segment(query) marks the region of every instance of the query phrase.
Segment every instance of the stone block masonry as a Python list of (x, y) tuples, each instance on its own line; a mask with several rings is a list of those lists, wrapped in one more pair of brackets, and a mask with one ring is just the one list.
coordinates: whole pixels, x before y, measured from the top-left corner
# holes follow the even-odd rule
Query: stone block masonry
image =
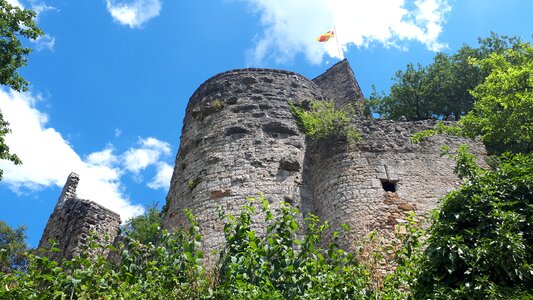
[[(76, 194), (76, 190), (79, 180), (79, 176), (75, 173), (71, 173), (68, 178), (54, 210), (50, 217), (40, 241), (39, 246), (40, 250), (50, 249), (51, 245), (48, 241), (53, 240), (57, 245), (59, 252), (46, 252), (46, 256), (52, 259), (59, 261), (65, 259), (70, 259), (74, 256), (79, 254), (88, 247), (89, 238), (93, 238), (95, 242), (105, 246), (113, 243), (114, 239), (118, 234), (121, 221), (119, 215), (91, 201), (77, 198)], [(107, 255), (107, 250), (99, 249), (89, 250), (89, 254), (97, 254)]]
[[(224, 242), (223, 223), (219, 216), (219, 207), (233, 215), (239, 215), (241, 205), (247, 204), (246, 197), (263, 193), (275, 209), (281, 202), (288, 202), (300, 209), (302, 215), (310, 212), (329, 222), (331, 231), (340, 229), (342, 223), (348, 224), (352, 229), (343, 244), (344, 248), (351, 248), (357, 240), (373, 229), (392, 230), (410, 210), (422, 215), (437, 206), (437, 200), (459, 184), (459, 180), (453, 173), (454, 162), (448, 156), (440, 156), (440, 146), (449, 145), (452, 149), (462, 143), (468, 143), (478, 156), (486, 155), (484, 148), (480, 143), (458, 138), (439, 136), (415, 145), (409, 139), (416, 131), (433, 127), (437, 121), (402, 122), (367, 120), (359, 110), (352, 118), (364, 140), (355, 147), (349, 147), (345, 141), (335, 139), (312, 145), (299, 130), (288, 106), (288, 101), (301, 102), (311, 100), (332, 100), (338, 108), (351, 103), (363, 104), (364, 98), (353, 72), (347, 61), (343, 60), (312, 81), (294, 72), (266, 69), (243, 69), (224, 72), (209, 79), (197, 89), (190, 99), (187, 109), (163, 222), (166, 230), (188, 226), (183, 209), (191, 209), (200, 223), (208, 264), (216, 260), (216, 252)], [(258, 218), (254, 227), (261, 233), (264, 226)]]
[[(190, 100), (187, 108), (179, 150), (167, 200), (167, 208), (164, 219), (164, 227), (168, 229), (182, 227), (187, 225), (184, 209), (192, 209), (200, 224), (203, 241), (208, 260), (213, 257), (212, 253), (224, 242), (223, 224), (219, 217), (219, 207), (229, 214), (238, 215), (242, 205), (247, 204), (246, 196), (256, 196), (262, 192), (275, 208), (280, 202), (292, 200), (294, 205), (300, 207), (301, 199), (311, 196), (302, 179), (306, 142), (305, 136), (300, 132), (289, 109), (288, 101), (323, 99), (323, 95), (315, 83), (298, 74), (286, 71), (258, 69), (245, 69), (226, 72), (212, 78), (199, 87)], [(264, 227), (256, 221), (256, 228), (260, 233)]]
[[(485, 149), (481, 143), (457, 137), (436, 136), (418, 144), (413, 144), (410, 139), (415, 132), (435, 126), (436, 120), (405, 122), (372, 120), (359, 109), (351, 117), (362, 137), (362, 142), (350, 147), (346, 141), (335, 138), (312, 144), (298, 128), (295, 119), (289, 110), (288, 102), (298, 102), (330, 100), (338, 107), (355, 103), (357, 108), (364, 104), (364, 98), (350, 65), (344, 59), (313, 80), (289, 71), (251, 68), (227, 71), (210, 78), (197, 89), (191, 97), (186, 110), (180, 143), (163, 218), (163, 228), (176, 229), (188, 227), (188, 220), (183, 210), (190, 209), (197, 218), (203, 238), (203, 247), (207, 265), (213, 265), (218, 257), (217, 252), (224, 243), (223, 222), (220, 217), (220, 208), (228, 214), (239, 215), (241, 207), (249, 202), (245, 198), (262, 193), (275, 209), (283, 202), (288, 202), (301, 210), (300, 223), (306, 213), (312, 213), (331, 224), (326, 237), (346, 224), (352, 229), (339, 243), (348, 250), (368, 232), (375, 229), (390, 232), (403, 222), (407, 214), (413, 212), (420, 217), (438, 205), (438, 199), (459, 185), (461, 181), (453, 174), (454, 162), (450, 157), (440, 155), (440, 147), (446, 145), (453, 149), (466, 142), (479, 158), (485, 157)], [(75, 192), (79, 177), (71, 173), (38, 247), (47, 248), (50, 237), (59, 243), (60, 251), (55, 258), (69, 258), (78, 253), (85, 247), (90, 232), (95, 231), (99, 242), (111, 243), (117, 234), (120, 222), (118, 215), (90, 201), (78, 199)], [(261, 215), (254, 219), (254, 227), (260, 235), (264, 231)]]
[(452, 151), (462, 144), (468, 144), (475, 155), (482, 158), (485, 154), (485, 149), (481, 143), (461, 138), (445, 136), (435, 136), (418, 144), (414, 144), (409, 140), (413, 134), (421, 130), (434, 128), (437, 120), (430, 120), (411, 122), (399, 122), (379, 120), (361, 120), (356, 122), (362, 136), (362, 142), (352, 149), (343, 141), (333, 140), (326, 143), (308, 146), (306, 163), (308, 170), (304, 176), (312, 191), (312, 212), (330, 223), (326, 236), (335, 231), (341, 231), (341, 224), (347, 224), (351, 229), (345, 240), (339, 241), (345, 249), (351, 249), (356, 241), (373, 230), (381, 230), (387, 235), (393, 235), (396, 225), (401, 226), (408, 214), (413, 212), (421, 218), (438, 205), (437, 200), (458, 186), (460, 181), (453, 172), (455, 163), (450, 157), (441, 155), (441, 146), (449, 146)]

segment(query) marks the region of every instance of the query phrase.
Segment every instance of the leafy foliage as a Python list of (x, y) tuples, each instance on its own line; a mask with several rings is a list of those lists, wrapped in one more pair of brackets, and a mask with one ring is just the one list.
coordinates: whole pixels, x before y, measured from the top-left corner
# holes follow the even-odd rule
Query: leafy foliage
[[(5, 142), (5, 135), (11, 132), (9, 128), (9, 123), (3, 119), (3, 116), (0, 110), (0, 160), (8, 160), (12, 162), (16, 165), (18, 165), (22, 163), (22, 162), (18, 157), (16, 154), (10, 153), (10, 151), (9, 147)], [(3, 171), (4, 170), (0, 169), (0, 180), (2, 179), (3, 175)]]
[(298, 125), (305, 135), (309, 137), (312, 142), (316, 142), (322, 140), (334, 137), (346, 139), (351, 145), (362, 139), (350, 119), (350, 116), (354, 113), (352, 108), (348, 106), (341, 109), (337, 109), (332, 101), (311, 101), (308, 110), (300, 105), (298, 106), (292, 103), (289, 103), (290, 112), (295, 116)]
[(436, 128), (418, 132), (411, 138), (415, 142), (436, 134), (446, 134), (462, 136), (467, 136), (473, 138), (479, 135), (490, 152), (498, 154), (507, 151), (518, 153), (530, 153), (533, 149), (533, 75), (533, 46), (529, 43), (515, 44), (515, 49), (506, 50), (503, 54), (492, 54), (487, 58), (480, 60), (472, 59), (469, 63), (477, 65), (483, 70), (491, 70), (483, 83), (477, 86), (472, 93), (476, 100), (472, 110), (466, 115), (461, 118), (457, 125), (447, 126), (441, 123), (437, 124)]
[(310, 215), (305, 219), (306, 233), (302, 239), (298, 239), (299, 227), (296, 219), (297, 209), (283, 204), (275, 215), (268, 208), (268, 202), (261, 198), (265, 220), (268, 224), (265, 235), (260, 238), (252, 228), (250, 215), (256, 210), (252, 205), (245, 207), (239, 218), (227, 223), (225, 227), (226, 246), (221, 256), (219, 279), (220, 296), (225, 299), (249, 299), (250, 295), (256, 295), (251, 298), (268, 299), (364, 299), (371, 295), (367, 278), (363, 274), (363, 269), (356, 264), (353, 255), (338, 248), (333, 242), (324, 250), (318, 246), (327, 224), (320, 224), (316, 216)]
[[(23, 91), (27, 90), (28, 83), (18, 74), (17, 70), (26, 65), (27, 61), (26, 56), (31, 52), (31, 48), (23, 47), (19, 38), (36, 39), (44, 33), (34, 24), (33, 19), (36, 15), (34, 11), (22, 9), (11, 5), (5, 0), (0, 0), (0, 85), (6, 85), (17, 91)], [(0, 111), (0, 160), (8, 160), (16, 164), (21, 164), (20, 160), (16, 155), (9, 152), (9, 148), (5, 143), (5, 135), (10, 132), (9, 123), (5, 121)], [(0, 180), (2, 177), (3, 173), (0, 169)]]
[[(200, 237), (198, 224), (189, 212), (191, 226), (187, 232), (183, 231), (173, 234), (163, 231), (158, 246), (151, 244), (142, 244), (136, 241), (131, 241), (114, 250), (120, 254), (121, 260), (119, 265), (114, 265), (101, 255), (91, 256), (83, 254), (61, 264), (50, 260), (44, 256), (29, 255), (29, 264), (26, 271), (16, 271), (12, 273), (0, 273), (0, 299), (195, 299), (210, 295), (207, 276), (203, 264), (203, 254), (200, 249)], [(95, 243), (90, 243), (89, 248), (94, 249), (103, 247)]]
[(479, 65), (482, 70), (489, 70), (489, 74), (483, 83), (477, 86), (472, 93), (476, 100), (473, 110), (461, 119), (461, 124), (464, 128), (465, 133), (470, 136), (480, 135), (484, 143), (493, 151), (499, 153), (507, 151), (527, 153), (533, 151), (533, 46), (529, 43), (521, 43), (514, 49), (507, 50), (501, 54), (492, 54), (487, 58), (480, 60), (471, 60), (472, 64)]
[(35, 11), (23, 9), (11, 5), (5, 0), (0, 0), (0, 84), (9, 86), (17, 91), (23, 91), (27, 90), (28, 82), (23, 79), (16, 71), (27, 64), (27, 60), (26, 56), (31, 52), (31, 48), (23, 47), (19, 38), (36, 39), (44, 33), (34, 24), (33, 19), (36, 15)]
[[(415, 264), (411, 258), (418, 237), (409, 235), (403, 241), (409, 246), (398, 248), (397, 272), (387, 276), (380, 287), (372, 284), (372, 270), (366, 264), (358, 262), (354, 255), (339, 248), (335, 239), (324, 247), (323, 234), (328, 225), (320, 222), (316, 216), (310, 215), (305, 220), (305, 233), (299, 226), (296, 217), (299, 211), (283, 203), (278, 210), (270, 209), (266, 200), (261, 197), (244, 207), (239, 217), (226, 216), (225, 231), (226, 243), (221, 253), (218, 265), (211, 271), (205, 270), (198, 224), (190, 211), (186, 212), (192, 226), (186, 231), (181, 230), (173, 233), (162, 231), (157, 243), (143, 244), (135, 240), (128, 239), (116, 249), (111, 247), (121, 258), (118, 264), (112, 263), (101, 255), (91, 256), (83, 254), (61, 264), (29, 253), (27, 269), (10, 272), (0, 272), (0, 299), (377, 299), (407, 299), (411, 270)], [(261, 235), (252, 229), (252, 219), (263, 216), (268, 224), (265, 232)], [(103, 248), (94, 242), (89, 242), (89, 250)], [(373, 252), (386, 250), (377, 247)], [(91, 251), (98, 254), (103, 251)]]
[(26, 226), (21, 226), (13, 230), (7, 223), (0, 221), (0, 258), (0, 272), (10, 272), (16, 269), (21, 269), (25, 267), (26, 261), (26, 251), (28, 250), (25, 242), (26, 234), (25, 236)]
[(412, 63), (408, 63), (405, 71), (398, 70), (395, 74), (393, 80), (397, 81), (391, 86), (390, 95), (383, 94), (379, 95), (373, 85), (373, 91), (369, 99), (371, 110), (382, 115), (383, 118), (392, 119), (398, 119), (403, 116), (411, 120), (418, 120), (427, 119), (432, 116), (433, 106), (432, 100), (428, 95), (428, 79), (426, 75), (428, 69), (419, 64), (415, 67)]
[[(496, 169), (487, 171), (476, 169), (469, 172), (469, 178), (460, 189), (452, 192), (443, 199), (442, 207), (429, 231), (430, 235), (414, 290), (414, 298), (420, 299), (524, 299), (533, 296), (533, 229), (533, 155), (504, 155)], [(465, 162), (464, 156), (457, 161)], [(466, 165), (470, 164), (468, 157)]]
[(132, 218), (126, 222), (122, 229), (122, 235), (129, 237), (129, 238), (137, 241), (142, 244), (147, 244), (151, 243), (155, 245), (160, 237), (161, 229), (162, 215), (158, 208), (156, 203), (151, 206), (147, 206), (146, 211), (143, 215), (141, 215)]
[(452, 116), (457, 120), (471, 110), (475, 99), (469, 92), (484, 81), (489, 73), (489, 70), (470, 63), (471, 59), (486, 59), (492, 54), (501, 54), (509, 49), (516, 49), (520, 43), (520, 38), (503, 36), (492, 33), (490, 37), (478, 40), (480, 45), (477, 49), (464, 44), (456, 53), (450, 55), (442, 53), (436, 54), (431, 64), (427, 66), (408, 64), (405, 71), (398, 70), (393, 78), (394, 82), (390, 89), (390, 94), (379, 93), (374, 89), (368, 101), (372, 111), (387, 119), (399, 119), (403, 116), (409, 120), (419, 120), (431, 118), (445, 118)]

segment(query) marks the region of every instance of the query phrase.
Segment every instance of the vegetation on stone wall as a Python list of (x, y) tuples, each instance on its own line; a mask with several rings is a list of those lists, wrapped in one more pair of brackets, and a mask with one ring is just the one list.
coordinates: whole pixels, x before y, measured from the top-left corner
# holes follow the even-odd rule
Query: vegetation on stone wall
[(460, 119), (457, 125), (449, 126), (438, 124), (436, 128), (417, 133), (412, 140), (417, 141), (436, 134), (447, 134), (474, 137), (479, 135), (491, 154), (490, 161), (491, 167), (487, 170), (478, 167), (465, 147), (460, 148), (456, 157), (456, 173), (465, 180), (461, 188), (448, 194), (442, 201), (442, 206), (437, 212), (428, 233), (427, 247), (422, 256), (423, 260), (413, 291), (414, 298), (457, 299), (529, 299), (533, 298), (533, 186), (533, 76), (533, 46), (529, 43), (515, 43), (512, 49), (492, 54), (483, 59), (471, 59), (469, 63), (486, 72), (485, 80), (470, 92), (475, 100), (472, 110)]
[[(91, 257), (84, 254), (59, 264), (42, 256), (28, 254), (27, 268), (0, 272), (0, 299), (280, 299), (528, 299), (533, 297), (533, 230), (533, 173), (532, 154), (505, 155), (492, 170), (484, 171), (476, 166), (472, 157), (462, 150), (457, 157), (457, 171), (466, 180), (461, 187), (444, 198), (441, 210), (434, 214), (433, 223), (427, 233), (422, 232), (412, 218), (406, 225), (406, 233), (398, 236), (396, 243), (375, 238), (380, 232), (373, 232), (357, 253), (344, 252), (337, 245), (335, 240), (345, 233), (333, 233), (334, 240), (322, 248), (322, 235), (328, 225), (320, 222), (316, 216), (308, 215), (302, 231), (297, 221), (298, 211), (285, 203), (273, 211), (265, 199), (251, 200), (239, 216), (223, 215), (225, 240), (219, 261), (213, 269), (205, 269), (199, 226), (191, 212), (186, 211), (192, 227), (172, 233), (159, 231), (156, 239), (143, 243), (133, 239), (135, 231), (145, 232), (145, 226), (132, 227), (124, 243), (114, 250), (122, 260), (118, 265), (101, 256)], [(259, 235), (252, 227), (252, 220), (261, 216), (267, 225), (264, 235)], [(146, 224), (157, 224), (150, 216), (155, 210), (145, 213)], [(94, 242), (89, 242), (90, 249), (102, 247)], [(387, 274), (384, 269), (395, 270)], [(6, 260), (5, 251), (2, 260)]]
[(354, 113), (353, 107), (347, 106), (340, 108), (335, 108), (334, 102), (330, 101), (310, 101), (308, 110), (301, 104), (297, 105), (289, 102), (289, 107), (291, 112), (296, 118), (298, 126), (307, 137), (313, 142), (317, 142), (334, 137), (346, 139), (349, 144), (353, 144), (362, 139), (351, 121), (351, 117)]
[(187, 183), (188, 188), (191, 190), (191, 191), (195, 189), (198, 184), (200, 184), (201, 180), (198, 178), (193, 178), (195, 179), (190, 179)]

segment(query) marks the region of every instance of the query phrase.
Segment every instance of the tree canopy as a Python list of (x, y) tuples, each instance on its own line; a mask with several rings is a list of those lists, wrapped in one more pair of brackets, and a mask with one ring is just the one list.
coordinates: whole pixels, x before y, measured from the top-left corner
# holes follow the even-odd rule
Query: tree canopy
[(161, 231), (162, 214), (158, 209), (156, 204), (147, 207), (146, 213), (132, 218), (127, 221), (123, 228), (122, 233), (124, 235), (143, 244), (151, 243), (155, 245), (159, 238)]
[[(5, 85), (17, 91), (26, 91), (28, 87), (28, 82), (18, 74), (18, 70), (27, 64), (27, 56), (32, 50), (28, 47), (22, 45), (21, 38), (31, 39), (34, 40), (44, 34), (36, 25), (32, 19), (37, 15), (34, 11), (20, 8), (9, 4), (6, 0), (0, 0), (0, 85)], [(0, 111), (0, 159), (11, 161), (16, 164), (21, 164), (20, 159), (14, 154), (10, 153), (8, 145), (5, 142), (5, 135), (10, 132), (9, 123), (5, 121)], [(0, 169), (0, 180), (2, 177), (3, 173)]]
[(476, 66), (482, 72), (488, 73), (485, 80), (470, 92), (475, 100), (473, 107), (455, 126), (445, 126), (439, 123), (435, 129), (421, 131), (412, 137), (415, 142), (423, 138), (436, 134), (447, 134), (467, 136), (473, 138), (479, 135), (491, 154), (501, 154), (507, 151), (514, 153), (530, 153), (533, 149), (533, 46), (527, 42), (516, 44), (513, 48), (500, 53), (493, 53), (483, 59), (470, 59), (470, 64)]
[(471, 60), (471, 64), (478, 66), (483, 71), (487, 71), (488, 75), (483, 83), (474, 88), (471, 93), (475, 100), (473, 108), (468, 114), (461, 118), (459, 125), (463, 127), (466, 134), (472, 137), (478, 135), (491, 151), (498, 153), (509, 151), (517, 153), (528, 153), (533, 151), (533, 46), (529, 43), (520, 43), (513, 49), (509, 49), (501, 53), (493, 53), (486, 58), (480, 60), (476, 59)]
[(18, 69), (27, 64), (27, 55), (31, 53), (32, 48), (22, 46), (21, 38), (31, 39), (34, 40), (44, 34), (36, 25), (32, 19), (37, 15), (34, 11), (10, 5), (6, 0), (0, 0), (0, 84), (9, 86), (17, 91), (23, 91), (27, 90), (28, 82), (18, 74)]
[(0, 272), (10, 272), (14, 269), (22, 268), (25, 264), (27, 247), (25, 242), (26, 236), (25, 232), (27, 227), (21, 226), (16, 229), (13, 229), (6, 223), (0, 220)]
[(399, 70), (392, 79), (394, 82), (388, 94), (377, 92), (375, 88), (368, 100), (372, 112), (377, 114), (386, 119), (397, 119), (404, 117), (408, 120), (419, 120), (431, 118), (443, 118), (452, 117), (457, 120), (471, 110), (474, 103), (474, 98), (470, 93), (477, 85), (481, 84), (488, 74), (489, 70), (470, 63), (471, 58), (480, 59), (488, 58), (493, 53), (500, 54), (509, 49), (517, 49), (521, 41), (516, 37), (501, 36), (492, 32), (490, 37), (479, 40), (479, 48), (474, 48), (464, 44), (456, 53), (452, 54), (439, 53), (435, 55), (431, 64), (427, 66), (408, 64), (405, 71)]

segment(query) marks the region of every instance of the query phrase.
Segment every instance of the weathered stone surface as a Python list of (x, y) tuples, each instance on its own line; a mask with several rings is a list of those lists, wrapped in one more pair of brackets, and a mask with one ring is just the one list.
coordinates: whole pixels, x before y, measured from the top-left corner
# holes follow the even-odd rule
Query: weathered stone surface
[[(103, 245), (107, 245), (112, 244), (119, 231), (119, 226), (121, 222), (119, 215), (91, 201), (80, 199), (76, 197), (76, 188), (79, 181), (79, 177), (76, 173), (71, 173), (68, 178), (57, 204), (49, 219), (39, 243), (39, 250), (48, 249), (52, 246), (48, 241), (53, 240), (57, 245), (59, 252), (46, 252), (46, 255), (51, 259), (59, 261), (65, 259), (69, 259), (78, 254), (87, 247), (89, 237), (93, 234), (94, 241)], [(107, 250), (99, 249), (88, 251), (89, 254), (107, 254)]]
[[(411, 142), (410, 137), (418, 131), (435, 127), (437, 120), (409, 122), (398, 122), (378, 120), (354, 120), (362, 136), (362, 141), (353, 148), (349, 148), (345, 141), (331, 141), (325, 144), (314, 145), (307, 148), (306, 172), (304, 176), (312, 190), (313, 212), (330, 223), (327, 234), (341, 229), (341, 224), (345, 223), (351, 227), (349, 237), (344, 243), (345, 248), (353, 247), (353, 241), (363, 236), (373, 229), (393, 230), (395, 225), (404, 218), (408, 208), (415, 208), (416, 214), (422, 216), (437, 206), (437, 200), (458, 186), (460, 181), (453, 173), (454, 161), (447, 156), (440, 156), (441, 146), (447, 145), (456, 150), (460, 144), (467, 143), (480, 158), (486, 154), (482, 144), (464, 138), (436, 136), (417, 144)], [(385, 191), (383, 182), (395, 182), (396, 189), (395, 193)]]
[(289, 171), (300, 171), (301, 165), (300, 167), (300, 162), (297, 160), (298, 159), (285, 157), (281, 159), (280, 164), (280, 169), (281, 169)]
[(230, 196), (232, 193), (231, 189), (227, 189), (223, 190), (218, 190), (212, 191), (210, 195), (212, 199), (214, 199), (223, 197)]
[[(294, 205), (300, 205), (301, 199), (308, 193), (302, 182), (302, 169), (305, 152), (305, 137), (299, 130), (289, 109), (288, 101), (300, 101), (312, 99), (324, 99), (321, 91), (313, 82), (298, 74), (286, 71), (259, 69), (245, 69), (230, 71), (214, 76), (199, 87), (190, 99), (185, 117), (175, 169), (171, 183), (171, 188), (167, 197), (167, 210), (164, 220), (164, 228), (176, 228), (187, 225), (187, 220), (183, 212), (184, 208), (190, 208), (197, 217), (204, 237), (204, 248), (209, 260), (215, 257), (212, 253), (222, 242), (224, 238), (222, 222), (219, 218), (219, 207), (234, 215), (238, 215), (241, 206), (247, 203), (246, 197), (263, 193), (271, 202), (274, 208), (288, 196), (296, 199)], [(215, 99), (221, 100), (224, 104), (221, 110), (204, 118), (195, 118), (191, 113), (206, 105)], [(198, 177), (201, 181), (192, 192), (187, 186), (187, 181)], [(263, 227), (258, 224), (257, 230), (261, 231)], [(280, 164), (285, 158), (291, 158), (285, 162)]]
[[(167, 229), (185, 228), (189, 223), (183, 209), (192, 209), (200, 225), (207, 264), (213, 264), (224, 241), (223, 222), (219, 217), (219, 208), (234, 216), (239, 215), (242, 205), (249, 204), (245, 198), (262, 193), (275, 209), (284, 201), (301, 209), (300, 222), (308, 211), (329, 222), (326, 238), (346, 224), (352, 228), (340, 245), (350, 250), (356, 241), (375, 228), (390, 233), (405, 232), (406, 217), (413, 211), (420, 220), (428, 211), (436, 207), (437, 199), (457, 187), (460, 181), (453, 173), (454, 162), (448, 156), (440, 156), (440, 147), (446, 145), (453, 149), (464, 143), (469, 144), (474, 153), (482, 158), (486, 153), (481, 143), (456, 137), (436, 136), (418, 144), (413, 144), (410, 139), (415, 132), (435, 126), (436, 120), (410, 122), (400, 121), (365, 120), (359, 111), (351, 118), (364, 139), (359, 144), (349, 147), (347, 141), (333, 138), (319, 143), (309, 143), (298, 128), (288, 106), (288, 101), (299, 102), (305, 107), (312, 100), (333, 100), (338, 107), (354, 102), (359, 103), (364, 99), (348, 62), (343, 60), (312, 81), (294, 72), (265, 69), (247, 69), (233, 70), (216, 75), (201, 85), (191, 97), (187, 107), (179, 149), (168, 195), (163, 227)], [(69, 178), (41, 240), (40, 247), (48, 247), (47, 239), (52, 238), (60, 243), (61, 251), (58, 258), (67, 258), (79, 252), (91, 230), (96, 230), (101, 237), (108, 235), (113, 239), (116, 235), (120, 221), (117, 215), (90, 201), (77, 199), (75, 191), (79, 179), (74, 174)], [(261, 235), (265, 228), (260, 215), (253, 219), (255, 228)]]
[[(477, 155), (482, 156), (486, 153), (482, 144), (459, 138), (438, 136), (414, 145), (409, 138), (417, 131), (433, 127), (437, 121), (398, 122), (363, 119), (360, 112), (352, 117), (364, 141), (350, 148), (346, 141), (333, 139), (317, 144), (310, 144), (299, 130), (288, 108), (288, 101), (300, 102), (304, 107), (311, 100), (333, 100), (338, 107), (355, 102), (361, 104), (364, 98), (348, 62), (343, 60), (312, 81), (293, 72), (265, 69), (245, 69), (228, 71), (214, 76), (201, 85), (192, 96), (187, 107), (179, 150), (167, 200), (167, 210), (164, 217), (164, 227), (168, 229), (186, 226), (187, 220), (182, 209), (191, 208), (200, 222), (208, 264), (216, 259), (216, 251), (224, 241), (222, 222), (218, 216), (218, 208), (222, 207), (227, 213), (238, 215), (246, 197), (263, 193), (275, 209), (280, 202), (288, 202), (300, 209), (302, 213), (312, 212), (331, 225), (327, 234), (340, 229), (341, 224), (347, 223), (352, 229), (343, 244), (344, 248), (351, 248), (355, 241), (373, 229), (395, 231), (411, 211), (421, 216), (437, 205), (437, 199), (457, 186), (460, 180), (453, 174), (454, 163), (450, 158), (440, 156), (440, 147), (447, 144), (453, 149), (462, 143), (468, 143)], [(195, 112), (209, 106), (216, 98), (224, 103), (221, 109), (203, 118), (195, 117)], [(201, 179), (200, 183), (193, 191), (187, 187), (187, 182), (195, 178)], [(254, 227), (261, 233), (264, 226), (258, 218)]]
[(358, 103), (362, 105), (364, 104), (364, 97), (360, 89), (359, 85), (347, 60), (343, 60), (333, 66), (321, 75), (313, 79), (313, 82), (317, 84), (321, 89), (326, 99), (327, 100), (334, 101), (338, 108), (350, 103)]

